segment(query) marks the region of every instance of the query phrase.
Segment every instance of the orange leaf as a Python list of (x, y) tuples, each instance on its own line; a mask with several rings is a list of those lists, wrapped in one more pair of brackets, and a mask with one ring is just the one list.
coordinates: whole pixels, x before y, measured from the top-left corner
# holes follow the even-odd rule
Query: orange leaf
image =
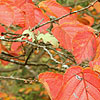
[(78, 21), (86, 25), (92, 26), (94, 23), (94, 18), (86, 14), (84, 14), (84, 17), (80, 18), (79, 16), (77, 19)]
[(95, 10), (96, 8), (97, 13), (100, 13), (100, 2), (96, 2), (94, 5)]
[(8, 97), (7, 96), (7, 94), (2, 92), (0, 92), (0, 98)]
[(100, 65), (94, 65), (93, 70), (99, 73), (100, 73)]
[(14, 0), (0, 0), (0, 2), (4, 2), (10, 4), (10, 5), (14, 5)]
[[(69, 68), (63, 76), (63, 80), (61, 77), (61, 82), (62, 81), (61, 83), (60, 81), (61, 85), (58, 85), (58, 83), (60, 79), (59, 80), (60, 76), (59, 78), (57, 78), (58, 74), (54, 73), (49, 73), (51, 72), (47, 73), (48, 72), (44, 73), (43, 73), (39, 75), (39, 80), (44, 84), (45, 88), (48, 88), (51, 98), (51, 100), (100, 100), (100, 80), (97, 74), (96, 74), (89, 68), (84, 69), (79, 66), (75, 66), (70, 68)], [(57, 89), (59, 88), (59, 91), (56, 91), (56, 89)], [(49, 75), (52, 76), (54, 77), (49, 77)], [(53, 94), (56, 92), (56, 95)], [(51, 91), (55, 91), (54, 93)], [(57, 84), (55, 83), (56, 81), (57, 83)], [(58, 87), (60, 86), (60, 88)], [(51, 87), (53, 88), (50, 88)]]

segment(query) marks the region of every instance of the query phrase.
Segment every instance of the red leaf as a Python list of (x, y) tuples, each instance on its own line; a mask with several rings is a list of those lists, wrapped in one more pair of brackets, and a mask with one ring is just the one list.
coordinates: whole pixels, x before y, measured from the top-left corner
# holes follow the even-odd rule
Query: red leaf
[(4, 2), (1, 3), (0, 1), (0, 23), (4, 24), (8, 26), (10, 26), (13, 22), (14, 16), (13, 15), (13, 11), (10, 6), (11, 5), (6, 4), (8, 3), (2, 3)]
[(20, 56), (18, 55), (23, 53), (22, 48), (22, 43), (18, 42), (13, 42), (11, 45), (11, 50), (7, 52), (11, 55), (14, 56)]
[(21, 49), (22, 43), (20, 42), (13, 42), (11, 46), (11, 51), (18, 53), (20, 50), (21, 52)]
[[(45, 10), (47, 15), (51, 16), (60, 17), (66, 15), (64, 14), (69, 14), (70, 12), (70, 11), (69, 7), (64, 7), (58, 3), (57, 4), (56, 0), (47, 0), (43, 1), (39, 3), (39, 7)], [(60, 24), (62, 21), (62, 23), (67, 21), (65, 20), (69, 21), (68, 20), (72, 21), (70, 20), (75, 20), (76, 18), (76, 14), (71, 14), (73, 15), (70, 15), (62, 19), (60, 19)]]
[(9, 62), (7, 61), (3, 61), (5, 60), (0, 59), (2, 65), (5, 66), (9, 64)]
[(86, 30), (78, 32), (76, 36), (74, 37), (73, 42), (73, 53), (77, 62), (77, 63), (81, 63), (83, 61), (88, 60), (92, 60), (95, 55), (96, 51), (96, 38), (94, 34), (93, 33), (93, 32)]
[(76, 21), (71, 21), (69, 22), (68, 20), (68, 23), (66, 19), (66, 23), (65, 23), (58, 25), (54, 25), (54, 27), (52, 31), (52, 34), (57, 38), (60, 43), (60, 45), (69, 51), (72, 51), (73, 50), (73, 46), (72, 43), (73, 39), (76, 35), (78, 32), (82, 32), (85, 33), (86, 31), (86, 30), (91, 32), (95, 31), (93, 29), (89, 27), (82, 24), (75, 20)]
[(15, 5), (20, 8), (26, 3), (33, 3), (32, 0), (15, 0)]
[(24, 27), (25, 25), (25, 17), (23, 11), (20, 10), (22, 9), (20, 9), (15, 6), (12, 7), (14, 11), (14, 19), (13, 24), (18, 25)]
[(0, 0), (0, 2), (4, 2), (10, 4), (10, 5), (14, 5), (14, 2), (16, 1), (12, 0)]
[[(45, 85), (49, 95), (50, 96), (52, 100), (56, 99), (55, 98), (58, 94), (62, 86), (63, 82), (63, 76), (61, 74), (55, 73), (57, 74), (50, 72), (46, 72), (39, 75), (39, 77), (40, 82), (41, 82)], [(59, 87), (60, 88), (57, 87), (58, 85)], [(55, 84), (56, 84), (56, 85), (55, 86)], [(52, 91), (51, 92), (51, 90), (52, 90)]]
[(97, 64), (100, 68), (100, 37), (98, 37), (97, 40), (97, 47), (96, 54), (93, 60), (89, 62), (90, 67), (94, 68)]
[(32, 28), (35, 24), (34, 10), (34, 5), (29, 3), (25, 3), (21, 8), (22, 12), (23, 10), (25, 14), (25, 19), (26, 23), (25, 21), (25, 27), (28, 28)]
[[(89, 68), (83, 69), (79, 66), (76, 66), (69, 68), (63, 76), (63, 81), (61, 77), (62, 82), (60, 82), (61, 83), (63, 84), (61, 86), (60, 89), (59, 93), (58, 90), (56, 95), (50, 94), (51, 96), (51, 100), (99, 100), (100, 98), (100, 80), (97, 75), (98, 74), (96, 74)], [(53, 91), (55, 91), (55, 89), (59, 88), (60, 85), (56, 85), (55, 82), (56, 80), (57, 82), (57, 79), (59, 83), (59, 81), (59, 78), (57, 78), (58, 75), (53, 73), (44, 73), (39, 75), (39, 79), (50, 92), (49, 93), (51, 93)], [(53, 76), (53, 78), (49, 77), (46, 77), (50, 75), (51, 77), (51, 74), (55, 74)], [(42, 78), (42, 82), (41, 80)], [(55, 79), (55, 81), (53, 80)], [(41, 77), (42, 76), (44, 77)], [(50, 84), (51, 83), (53, 84)], [(50, 88), (51, 87), (53, 88)]]
[[(61, 25), (56, 25), (56, 27), (54, 27), (52, 31), (53, 35), (57, 38), (60, 43), (60, 45), (69, 51), (72, 51), (72, 40), (74, 36), (76, 33), (74, 32), (71, 31), (73, 30), (68, 31), (66, 30), (69, 30), (70, 26), (72, 28), (70, 25), (72, 24), (68, 23), (70, 24), (67, 23), (65, 23)], [(74, 24), (73, 23), (73, 25), (74, 25)]]
[(1, 32), (2, 34), (2, 32), (6, 32), (5, 28), (4, 27), (0, 25), (0, 36), (2, 36)]
[[(39, 7), (42, 8), (47, 11), (47, 13), (51, 15), (51, 16), (60, 17), (70, 12), (70, 9), (68, 8), (64, 9), (64, 7), (62, 6), (54, 0), (45, 0), (47, 1), (43, 1), (39, 3)], [(67, 10), (66, 11), (66, 9), (67, 9)]]
[(33, 0), (0, 0), (0, 2), (4, 2), (10, 4), (10, 5), (15, 6), (19, 8), (20, 8), (26, 3), (31, 3), (35, 4), (31, 1)]
[[(25, 27), (27, 28), (31, 28), (38, 24), (40, 21), (41, 23), (41, 24), (46, 22), (49, 21), (49, 18), (38, 8), (34, 5), (30, 3), (27, 3), (23, 5), (21, 9), (23, 9), (21, 10), (25, 12), (25, 15), (26, 19), (25, 17), (26, 22), (25, 26), (26, 25)], [(47, 25), (45, 25), (42, 27), (37, 30), (44, 31), (49, 27), (48, 23)], [(44, 20), (41, 22), (41, 21), (43, 18)]]
[[(35, 25), (37, 25), (40, 21), (42, 25), (44, 23), (48, 21), (49, 21), (49, 17), (45, 14), (43, 13), (41, 9), (37, 8), (35, 8), (34, 11), (35, 21)], [(43, 33), (44, 33), (48, 32), (46, 31), (48, 27), (49, 29), (50, 24), (47, 24), (41, 27), (34, 31), (38, 31), (38, 30)]]

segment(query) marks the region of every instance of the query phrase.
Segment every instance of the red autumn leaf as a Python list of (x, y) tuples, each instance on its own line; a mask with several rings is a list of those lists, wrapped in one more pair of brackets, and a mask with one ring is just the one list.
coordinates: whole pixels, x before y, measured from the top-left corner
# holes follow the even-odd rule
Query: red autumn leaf
[(16, 6), (20, 8), (23, 4), (28, 3), (33, 3), (32, 0), (0, 0), (0, 2), (5, 2), (11, 5)]
[(5, 66), (9, 64), (9, 62), (7, 61), (5, 61), (1, 59), (0, 58), (1, 64)]
[[(58, 40), (60, 42), (60, 45), (69, 51), (72, 51), (72, 40), (74, 36), (76, 34), (76, 32), (73, 32), (70, 30), (70, 31), (66, 31), (69, 30), (69, 28), (71, 27), (72, 28), (73, 26), (70, 26), (71, 24), (69, 23), (69, 25), (68, 25), (68, 23), (64, 23), (64, 24), (58, 25), (53, 28), (52, 32), (53, 34)], [(72, 25), (74, 25), (73, 23)], [(69, 26), (70, 26), (70, 27)]]
[(25, 19), (24, 12), (20, 10), (22, 9), (20, 9), (15, 6), (12, 7), (12, 8), (14, 11), (14, 19), (13, 23), (14, 25), (18, 25), (22, 27), (26, 26), (25, 25)]
[[(54, 73), (50, 73), (51, 72), (47, 73), (48, 72), (39, 75), (39, 79), (41, 83), (42, 82), (47, 89), (47, 90), (50, 94), (51, 98), (51, 100), (99, 100), (100, 98), (100, 79), (97, 74), (96, 74), (89, 68), (84, 69), (79, 66), (76, 66), (69, 68), (63, 76), (63, 81), (61, 77), (62, 82), (58, 80), (61, 80), (58, 78), (58, 74)], [(56, 91), (54, 90), (58, 89), (58, 91), (54, 92), (56, 95), (54, 95), (52, 91)], [(53, 78), (49, 77), (48, 78), (49, 74), (51, 77), (51, 74), (53, 75)], [(58, 83), (60, 84), (62, 85), (58, 85)], [(57, 84), (55, 83), (56, 81), (57, 83)], [(51, 87), (53, 88), (50, 88)]]
[(13, 12), (13, 11), (10, 6), (9, 4), (8, 6), (8, 4), (4, 2), (5, 3), (1, 2), (0, 3), (0, 23), (4, 24), (8, 26), (10, 26), (13, 22), (14, 17)]
[[(23, 10), (21, 11), (24, 11), (26, 19), (25, 17), (25, 22), (26, 20), (25, 24), (26, 26), (24, 27), (28, 28), (31, 28), (38, 24), (40, 22), (42, 23), (41, 24), (46, 22), (49, 21), (49, 18), (43, 13), (41, 9), (37, 8), (34, 4), (28, 3), (27, 3), (23, 5), (21, 9)], [(45, 25), (42, 27), (37, 30), (44, 31), (50, 26), (48, 25), (49, 24)], [(43, 21), (42, 20), (43, 18)], [(42, 21), (42, 22), (41, 22), (41, 21)]]
[(78, 32), (84, 32), (85, 34), (86, 30), (91, 32), (95, 31), (93, 29), (89, 27), (82, 24), (75, 20), (76, 21), (71, 21), (69, 22), (68, 20), (68, 23), (66, 19), (66, 22), (62, 24), (59, 25), (55, 25), (52, 31), (52, 34), (57, 38), (60, 43), (60, 45), (69, 51), (72, 51), (73, 50), (73, 46), (72, 43), (73, 39), (76, 35)]
[(93, 60), (96, 60), (100, 58), (100, 36), (96, 39), (97, 47), (96, 54)]
[(14, 2), (16, 1), (12, 0), (0, 0), (0, 2), (4, 2), (10, 4), (10, 5), (14, 5)]
[(93, 60), (89, 62), (90, 67), (94, 69), (94, 67), (98, 67), (99, 66), (100, 68), (100, 37), (98, 37), (97, 40), (97, 47), (96, 54)]
[[(35, 25), (36, 25), (41, 22), (41, 24), (45, 23), (45, 22), (49, 21), (49, 17), (44, 13), (43, 13), (41, 9), (37, 8), (35, 8), (34, 11), (35, 21)], [(40, 32), (44, 33), (48, 32), (45, 30), (48, 30), (46, 29), (50, 27), (50, 24), (47, 24), (41, 27), (36, 30), (35, 31), (39, 30)]]
[(27, 28), (31, 28), (35, 26), (35, 22), (34, 9), (35, 5), (29, 3), (25, 3), (21, 8), (22, 12), (23, 10), (25, 14), (25, 27)]
[(97, 59), (89, 62), (89, 66), (92, 68), (96, 67), (94, 66), (99, 66), (100, 68), (100, 57)]
[(91, 66), (91, 65), (90, 63), (90, 67), (93, 67), (92, 70), (93, 68), (93, 71), (97, 72), (100, 76), (100, 65), (95, 65), (95, 64)]
[(93, 33), (93, 32), (86, 30), (82, 31), (81, 31), (77, 33), (73, 40), (73, 55), (74, 55), (76, 60), (78, 64), (82, 62), (83, 61), (88, 60), (92, 60), (95, 55), (96, 51), (96, 38), (94, 34)]
[[(40, 83), (41, 81), (45, 86), (46, 90), (47, 88), (48, 93), (51, 98), (51, 99), (55, 99), (55, 98), (58, 94), (62, 86), (63, 82), (63, 75), (56, 73), (51, 72), (47, 72), (45, 73), (41, 73), (39, 76)], [(56, 87), (59, 86), (59, 88)], [(55, 86), (55, 84), (56, 84), (56, 85)]]
[[(64, 14), (69, 14), (70, 12), (70, 11), (69, 7), (64, 7), (58, 3), (57, 4), (56, 0), (45, 0), (47, 1), (43, 1), (39, 3), (39, 7), (45, 10), (47, 15), (51, 16), (60, 17), (66, 15)], [(76, 18), (76, 14), (71, 14), (73, 15), (70, 15), (62, 19), (60, 19), (60, 22), (63, 22), (61, 23), (66, 22), (66, 19), (68, 21), (69, 19), (69, 21), (77, 19)]]
[[(70, 12), (70, 9), (68, 8), (64, 9), (64, 7), (62, 6), (54, 0), (45, 0), (47, 1), (43, 1), (39, 3), (39, 7), (44, 9), (45, 11), (46, 9), (46, 13), (50, 14), (51, 16), (60, 17)], [(67, 9), (67, 10), (66, 11), (66, 9)]]
[(13, 42), (11, 46), (11, 51), (9, 51), (10, 54), (14, 56), (18, 56), (19, 52), (22, 50), (21, 46), (22, 48), (22, 43), (20, 42)]
[(1, 32), (2, 34), (2, 32), (6, 32), (5, 28), (4, 27), (0, 25), (0, 36), (2, 36)]
[[(13, 15), (14, 18), (12, 20), (13, 24), (18, 25), (22, 27), (26, 26), (25, 25), (25, 17), (24, 12), (19, 8), (22, 7), (24, 4), (29, 3), (35, 4), (31, 1), (33, 0), (21, 0), (23, 1), (17, 0), (14, 1), (10, 0), (1, 0), (0, 2), (5, 4), (6, 2), (7, 6), (8, 4), (11, 9), (12, 9)], [(8, 18), (10, 17), (9, 15)], [(11, 24), (12, 24), (12, 23), (11, 22)]]
[(15, 5), (20, 8), (26, 3), (33, 3), (32, 0), (15, 0)]

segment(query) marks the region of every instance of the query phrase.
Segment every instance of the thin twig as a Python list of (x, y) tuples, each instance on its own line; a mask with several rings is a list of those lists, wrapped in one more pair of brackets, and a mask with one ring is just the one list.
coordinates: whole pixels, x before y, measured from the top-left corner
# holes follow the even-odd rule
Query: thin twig
[(54, 56), (48, 51), (50, 50), (46, 49), (46, 47), (43, 47), (43, 48), (49, 55), (52, 60), (59, 64), (63, 64), (52, 57)]
[(25, 42), (31, 45), (39, 47), (44, 49), (50, 56), (52, 60), (59, 64), (60, 64), (62, 63), (53, 58), (52, 54), (50, 53), (48, 49), (46, 49), (46, 46), (39, 45), (34, 43), (27, 40), (14, 40), (8, 39), (4, 39), (1, 37), (0, 36), (0, 40), (10, 42)]
[(95, 4), (98, 0), (95, 0), (95, 1), (91, 3), (91, 4), (86, 7), (76, 11), (71, 12), (67, 14), (65, 14), (65, 15), (58, 18), (56, 18), (47, 22), (40, 25), (36, 25), (36, 26), (32, 28), (32, 32), (33, 31), (36, 29), (38, 29), (38, 28), (50, 23), (52, 23), (59, 20), (72, 14), (74, 14), (85, 10), (89, 8)]
[(10, 77), (4, 76), (0, 76), (0, 79), (4, 79), (11, 80), (24, 81), (26, 83), (30, 83), (37, 82), (39, 81), (35, 79), (33, 80), (21, 78), (19, 78), (11, 76)]
[(28, 55), (26, 60), (25, 61), (25, 65), (26, 65), (33, 51), (32, 45), (30, 48), (31, 49)]
[[(9, 69), (3, 69), (5, 68), (1, 69), (3, 68), (0, 69), (1, 71), (0, 72), (8, 72), (17, 70), (22, 69), (25, 65), (25, 63), (14, 60), (7, 57), (7, 59), (4, 55), (0, 55), (0, 59), (13, 63), (18, 65), (22, 65), (21, 66), (17, 68), (18, 67), (16, 67)], [(65, 70), (60, 68), (61, 69), (54, 67), (52, 67), (44, 63), (27, 63), (27, 65), (32, 66), (39, 66), (37, 67), (41, 66), (45, 66), (50, 69), (53, 69), (60, 72), (65, 72)]]

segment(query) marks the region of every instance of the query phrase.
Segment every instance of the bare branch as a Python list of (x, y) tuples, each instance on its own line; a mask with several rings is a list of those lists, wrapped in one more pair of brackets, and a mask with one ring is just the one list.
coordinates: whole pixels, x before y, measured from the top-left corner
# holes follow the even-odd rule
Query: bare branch
[(46, 47), (43, 47), (43, 48), (49, 55), (52, 60), (59, 64), (63, 64), (52, 57), (54, 56), (48, 51), (50, 50), (46, 49)]
[(36, 29), (38, 29), (38, 28), (50, 23), (52, 23), (59, 20), (72, 14), (74, 14), (85, 10), (89, 8), (95, 4), (98, 0), (96, 0), (89, 5), (88, 6), (76, 11), (71, 12), (65, 15), (58, 18), (56, 18), (47, 22), (40, 25), (36, 25), (36, 26), (32, 28), (32, 32), (33, 31)]
[[(0, 55), (0, 59), (13, 63), (18, 65), (22, 65), (19, 67), (10, 68), (8, 69), (0, 68), (0, 72), (9, 72), (17, 70), (22, 69), (25, 65), (25, 63), (14, 60), (7, 57), (8, 58), (4, 57), (6, 56)], [(42, 66), (44, 66), (50, 69), (52, 69), (56, 70), (60, 72), (65, 72), (65, 70), (60, 68), (52, 67), (44, 63), (27, 63), (26, 65), (35, 66), (39, 66), (37, 67)]]
[(1, 79), (13, 80), (24, 81), (24, 83), (29, 83), (38, 82), (38, 80), (37, 79), (31, 80), (30, 79), (18, 78), (11, 76), (10, 77), (4, 76), (0, 76), (0, 80)]
[[(52, 54), (50, 53), (48, 49), (46, 49), (46, 46), (39, 45), (34, 43), (27, 40), (17, 40), (5, 39), (0, 38), (0, 40), (10, 42), (25, 42), (31, 45), (39, 47), (44, 49), (50, 56), (52, 60), (59, 64), (63, 64), (62, 63), (53, 58)], [(17, 62), (16, 61), (16, 63), (17, 63)], [(25, 62), (25, 64), (26, 64), (26, 63)]]

